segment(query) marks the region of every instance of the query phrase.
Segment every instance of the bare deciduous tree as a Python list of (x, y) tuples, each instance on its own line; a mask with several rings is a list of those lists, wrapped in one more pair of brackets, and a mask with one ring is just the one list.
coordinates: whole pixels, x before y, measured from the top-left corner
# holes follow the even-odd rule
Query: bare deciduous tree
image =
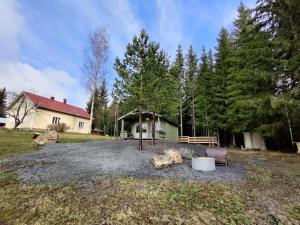
[(90, 116), (90, 129), (92, 129), (92, 124), (94, 107), (95, 97), (95, 90), (100, 84), (104, 77), (105, 71), (104, 66), (108, 58), (108, 36), (105, 28), (100, 28), (91, 33), (88, 38), (88, 45), (84, 52), (84, 62), (82, 68), (83, 77), (85, 86), (88, 91), (92, 97), (91, 111)]
[(11, 105), (12, 106), (7, 109), (7, 113), (6, 114), (14, 119), (14, 129), (15, 129), (24, 122), (24, 120), (30, 111), (38, 107), (38, 104), (36, 103), (29, 102), (25, 94), (23, 93), (21, 93), (17, 98), (15, 101), (15, 103)]

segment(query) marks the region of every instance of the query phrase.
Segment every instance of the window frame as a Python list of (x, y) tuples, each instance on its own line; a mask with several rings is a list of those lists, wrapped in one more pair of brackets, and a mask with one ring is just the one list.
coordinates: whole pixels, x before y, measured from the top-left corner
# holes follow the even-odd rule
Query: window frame
[(78, 127), (80, 128), (84, 128), (84, 122), (80, 121), (79, 122)]
[[(142, 133), (147, 133), (147, 129), (143, 127), (143, 123), (142, 125)], [(137, 124), (135, 128), (137, 134), (138, 132), (139, 134), (139, 124)]]
[(61, 118), (57, 117), (54, 116), (52, 119), (52, 124), (60, 124), (60, 122)]

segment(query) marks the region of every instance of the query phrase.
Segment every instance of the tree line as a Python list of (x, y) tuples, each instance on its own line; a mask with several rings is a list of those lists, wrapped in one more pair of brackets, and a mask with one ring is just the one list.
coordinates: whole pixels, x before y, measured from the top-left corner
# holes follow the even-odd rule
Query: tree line
[[(294, 141), (300, 141), (300, 90), (299, 86), (300, 72), (300, 43), (299, 39), (300, 27), (300, 4), (295, 0), (257, 0), (255, 8), (249, 9), (242, 2), (238, 9), (238, 16), (234, 19), (232, 31), (221, 27), (217, 40), (217, 45), (214, 51), (203, 46), (201, 52), (197, 53), (191, 45), (185, 54), (183, 48), (178, 44), (175, 58), (171, 60), (167, 52), (162, 49), (158, 42), (152, 41), (146, 31), (142, 30), (139, 35), (135, 35), (127, 47), (123, 57), (115, 60), (114, 68), (119, 76), (116, 80), (111, 95), (112, 99), (109, 104), (109, 97), (105, 77), (105, 65), (108, 53), (108, 40), (106, 30), (102, 28), (97, 30), (89, 36), (88, 45), (85, 51), (85, 59), (82, 69), (85, 85), (91, 96), (85, 109), (91, 114), (91, 127), (101, 129), (105, 134), (118, 135), (118, 117), (134, 109), (153, 111), (153, 120), (157, 113), (179, 124), (179, 135), (201, 136), (218, 136), (224, 144), (232, 143), (233, 137), (244, 132), (259, 132), (267, 139), (267, 143), (270, 147), (279, 149), (292, 147)], [(0, 115), (5, 115), (6, 99), (5, 88), (0, 90)], [(141, 121), (141, 112), (138, 120)]]
[(299, 37), (299, 5), (293, 0), (284, 1), (258, 0), (255, 9), (248, 9), (242, 2), (239, 7), (237, 17), (233, 22), (233, 28), (230, 32), (224, 28), (220, 30), (215, 51), (203, 47), (201, 52), (198, 56), (193, 47), (189, 47), (185, 55), (182, 48), (179, 44), (173, 62), (168, 55), (157, 42), (151, 41), (146, 31), (142, 30), (138, 36), (134, 36), (132, 42), (128, 44), (123, 59), (117, 58), (114, 66), (119, 76), (116, 80), (113, 92), (113, 99), (119, 106), (122, 113), (130, 111), (136, 108), (140, 110), (145, 109), (162, 115), (180, 124), (180, 135), (219, 135), (225, 136), (256, 131), (263, 135), (272, 143), (272, 147), (283, 147), (292, 146), (293, 141), (300, 140), (299, 124), (300, 120), (299, 111), (300, 107), (299, 100), (300, 96), (299, 87), (300, 50)]

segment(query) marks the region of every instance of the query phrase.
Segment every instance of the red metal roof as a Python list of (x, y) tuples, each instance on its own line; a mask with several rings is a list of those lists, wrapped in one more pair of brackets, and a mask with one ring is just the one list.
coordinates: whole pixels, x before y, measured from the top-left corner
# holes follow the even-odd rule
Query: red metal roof
[(51, 110), (68, 114), (72, 115), (89, 119), (90, 117), (89, 113), (84, 110), (84, 109), (61, 102), (37, 95), (31, 93), (25, 92), (23, 93), (35, 104), (40, 108), (48, 109)]

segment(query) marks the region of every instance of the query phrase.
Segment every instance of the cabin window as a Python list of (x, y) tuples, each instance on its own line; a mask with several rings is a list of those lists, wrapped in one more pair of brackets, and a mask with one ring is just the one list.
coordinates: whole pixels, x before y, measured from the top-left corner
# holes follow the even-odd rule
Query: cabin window
[(84, 122), (79, 122), (79, 128), (83, 128), (84, 126)]
[[(147, 129), (146, 128), (142, 126), (142, 133), (147, 133)], [(136, 133), (139, 133), (139, 124), (137, 124), (136, 127)]]
[(52, 122), (52, 124), (59, 124), (60, 123), (60, 119), (62, 118), (57, 117), (53, 117)]

